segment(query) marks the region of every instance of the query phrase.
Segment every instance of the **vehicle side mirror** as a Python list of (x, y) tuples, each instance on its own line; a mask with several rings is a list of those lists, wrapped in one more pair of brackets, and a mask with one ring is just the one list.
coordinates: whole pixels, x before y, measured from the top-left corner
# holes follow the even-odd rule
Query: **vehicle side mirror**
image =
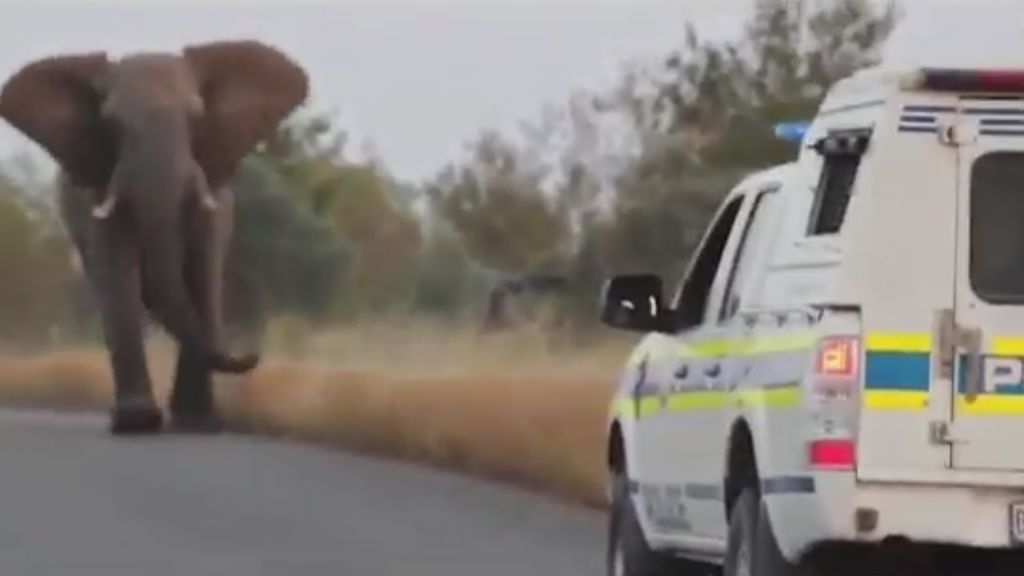
[(667, 325), (668, 316), (662, 301), (663, 287), (661, 277), (651, 274), (618, 275), (605, 282), (602, 292), (601, 305), (601, 321), (610, 327), (642, 332), (663, 331)]

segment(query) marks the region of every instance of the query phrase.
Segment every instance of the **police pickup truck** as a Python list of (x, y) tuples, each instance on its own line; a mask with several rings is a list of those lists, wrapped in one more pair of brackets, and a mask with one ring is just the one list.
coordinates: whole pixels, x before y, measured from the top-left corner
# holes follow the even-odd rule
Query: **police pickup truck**
[(611, 508), (607, 563), (609, 575), (675, 575), (908, 574), (912, 564), (935, 574), (1024, 574), (1019, 545), (1024, 541), (1024, 71), (919, 68), (899, 72), (880, 68), (862, 71), (836, 84), (798, 138), (800, 150), (794, 161), (750, 175), (725, 196), (674, 295), (665, 297), (661, 278), (643, 273), (617, 276), (605, 283), (601, 315), (607, 325), (643, 333), (623, 372), (607, 426), (607, 447)]

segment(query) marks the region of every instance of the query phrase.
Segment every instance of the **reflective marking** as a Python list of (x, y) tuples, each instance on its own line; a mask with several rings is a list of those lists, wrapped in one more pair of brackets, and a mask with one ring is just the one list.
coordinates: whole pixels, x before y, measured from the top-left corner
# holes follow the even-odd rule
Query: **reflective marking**
[(800, 406), (802, 399), (802, 391), (798, 384), (790, 384), (782, 386), (743, 390), (737, 392), (741, 406), (748, 407), (785, 408)]
[(870, 352), (867, 356), (865, 372), (865, 389), (869, 390), (928, 391), (930, 387), (930, 356), (926, 354), (893, 352)]
[(814, 493), (816, 490), (814, 478), (809, 476), (780, 476), (761, 479), (761, 490), (763, 495), (794, 494), (801, 494)]
[(798, 383), (786, 383), (763, 387), (733, 391), (709, 390), (685, 391), (667, 395), (663, 403), (662, 396), (656, 394), (644, 397), (638, 400), (620, 397), (615, 403), (617, 417), (626, 419), (633, 418), (638, 413), (643, 418), (661, 412), (683, 413), (704, 410), (717, 410), (732, 407), (794, 408), (800, 406), (802, 399), (802, 390)]
[(1010, 337), (1003, 337), (997, 336), (992, 338), (990, 347), (992, 355), (1001, 356), (1024, 356), (1024, 338)]
[(976, 397), (972, 403), (968, 403), (962, 396), (957, 399), (957, 407), (958, 411), (965, 414), (982, 415), (1015, 415), (1024, 414), (1024, 395), (1017, 394), (1013, 395), (983, 394)]
[(669, 395), (666, 405), (666, 410), (673, 412), (684, 412), (702, 410), (707, 410), (724, 408), (734, 403), (733, 399), (729, 393), (718, 391), (705, 391), (701, 392), (686, 392)]
[(770, 338), (748, 339), (741, 350), (743, 354), (753, 356), (765, 354), (774, 354), (786, 352), (797, 352), (811, 347), (819, 340), (819, 333), (815, 331), (806, 331)]
[(863, 405), (870, 410), (888, 411), (919, 410), (926, 408), (929, 404), (931, 335), (927, 333), (909, 332), (872, 332), (866, 336), (866, 357)]
[(686, 359), (703, 359), (727, 356), (740, 357), (749, 357), (800, 351), (812, 347), (819, 339), (818, 331), (806, 330), (777, 336), (744, 338), (731, 340), (727, 339), (712, 339), (690, 342), (671, 341), (664, 338), (647, 341), (636, 348), (631, 354), (627, 362), (629, 366), (636, 366), (642, 363), (645, 358), (655, 361)]
[(866, 348), (870, 351), (911, 352), (923, 352), (930, 353), (932, 345), (931, 335), (927, 333), (913, 332), (872, 332), (867, 335), (866, 342)]
[(874, 410), (918, 410), (926, 408), (929, 403), (929, 393), (918, 391), (876, 390), (866, 390), (864, 394), (864, 405), (868, 408)]
[(684, 493), (685, 497), (693, 500), (704, 501), (724, 501), (723, 492), (721, 486), (712, 484), (689, 483), (684, 485)]

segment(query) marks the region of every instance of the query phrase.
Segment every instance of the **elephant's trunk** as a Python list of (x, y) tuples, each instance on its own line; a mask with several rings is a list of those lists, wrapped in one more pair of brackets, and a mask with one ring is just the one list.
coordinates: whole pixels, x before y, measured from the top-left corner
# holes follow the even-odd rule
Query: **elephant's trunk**
[[(130, 204), (140, 242), (140, 257), (144, 290), (149, 296), (148, 303), (155, 317), (175, 338), (186, 352), (194, 357), (206, 359), (208, 368), (222, 372), (243, 373), (252, 370), (259, 360), (255, 355), (234, 358), (219, 350), (202, 317), (201, 308), (196, 296), (190, 293), (186, 275), (186, 228), (184, 218), (190, 207), (186, 203), (191, 200), (187, 192), (191, 175), (187, 166), (161, 160), (160, 156), (149, 155), (136, 156), (136, 162), (123, 162), (115, 172), (121, 176), (117, 182), (125, 188), (113, 192)], [(145, 147), (136, 148), (136, 153), (146, 152)]]

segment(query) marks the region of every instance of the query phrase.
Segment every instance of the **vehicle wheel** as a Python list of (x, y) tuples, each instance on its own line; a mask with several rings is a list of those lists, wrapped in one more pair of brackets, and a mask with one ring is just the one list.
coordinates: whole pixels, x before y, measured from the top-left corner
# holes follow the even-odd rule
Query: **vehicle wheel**
[(701, 564), (670, 556), (651, 549), (648, 545), (642, 531), (629, 495), (628, 483), (623, 473), (615, 473), (612, 479), (613, 485), (606, 558), (606, 572), (608, 576), (705, 576), (712, 573), (711, 569)]
[(800, 571), (783, 556), (777, 544), (765, 506), (756, 490), (747, 488), (741, 494), (734, 505), (729, 520), (729, 529), (724, 571), (724, 576), (814, 576), (804, 571)]

